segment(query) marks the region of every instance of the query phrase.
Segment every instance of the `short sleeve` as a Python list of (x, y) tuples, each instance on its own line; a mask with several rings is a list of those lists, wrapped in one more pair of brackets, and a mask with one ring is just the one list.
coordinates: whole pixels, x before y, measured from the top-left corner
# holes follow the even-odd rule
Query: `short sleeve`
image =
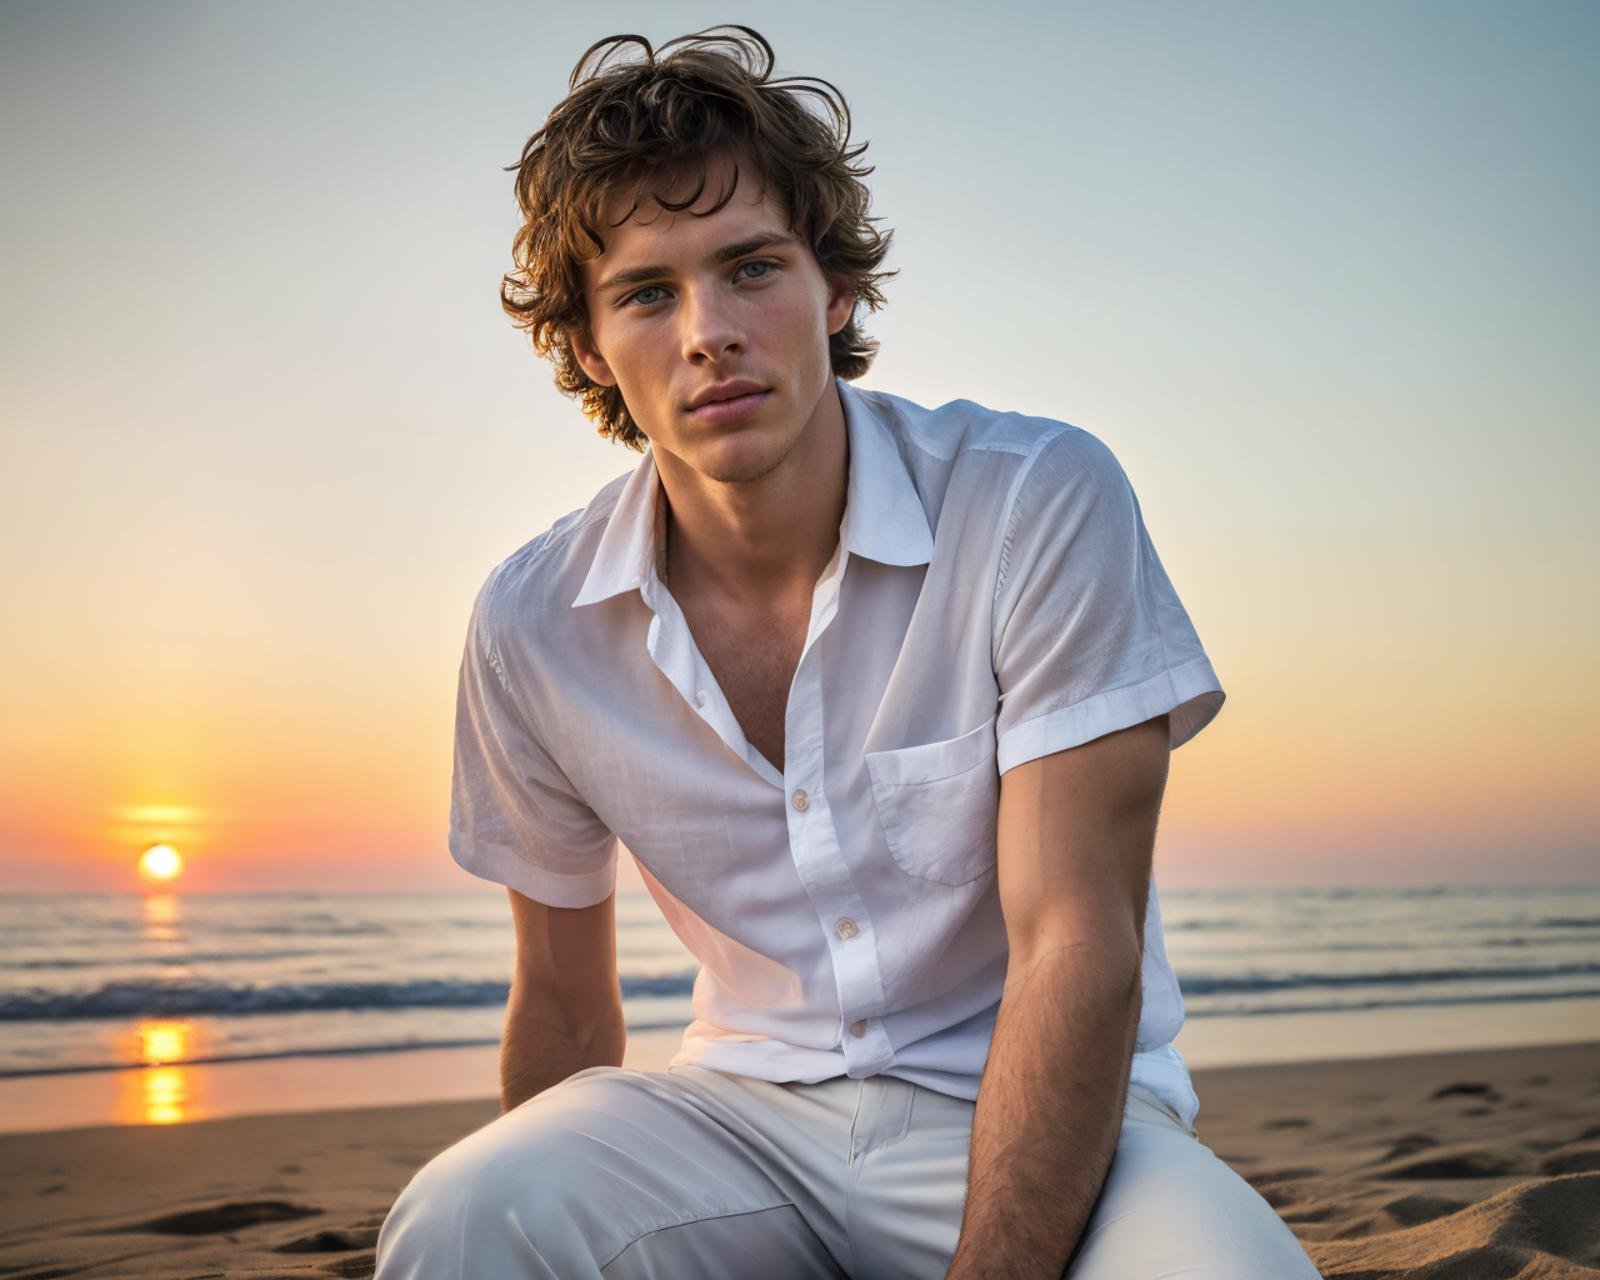
[(604, 900), (615, 888), (617, 849), (615, 838), (584, 801), (535, 734), (507, 678), (498, 635), (494, 590), (498, 571), (488, 579), (475, 601), (459, 676), (448, 844), (453, 859), (466, 870), (554, 907), (585, 907)]
[(1193, 626), (1156, 553), (1128, 478), (1109, 447), (1088, 431), (1071, 428), (1045, 439), (1027, 461), (1012, 494), (1000, 557), (993, 614), (994, 666), (1001, 698), (996, 727), (999, 771), (1168, 713), (1171, 747), (1175, 749), (1208, 725), (1226, 698)]

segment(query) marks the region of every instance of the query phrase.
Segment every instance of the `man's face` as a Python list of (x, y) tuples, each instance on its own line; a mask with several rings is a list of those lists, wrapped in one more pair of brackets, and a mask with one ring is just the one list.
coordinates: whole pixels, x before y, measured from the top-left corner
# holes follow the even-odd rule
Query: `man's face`
[[(665, 468), (680, 464), (712, 480), (733, 484), (757, 479), (779, 465), (803, 437), (832, 378), (827, 339), (849, 321), (854, 300), (843, 278), (826, 279), (809, 245), (793, 234), (781, 203), (756, 180), (744, 177), (723, 208), (706, 216), (732, 170), (725, 159), (712, 164), (705, 191), (693, 209), (669, 214), (647, 200), (625, 224), (608, 231), (605, 253), (583, 265), (590, 333), (574, 339), (575, 355), (594, 381), (619, 388), (630, 413)], [(682, 200), (693, 188), (691, 181), (669, 195)]]

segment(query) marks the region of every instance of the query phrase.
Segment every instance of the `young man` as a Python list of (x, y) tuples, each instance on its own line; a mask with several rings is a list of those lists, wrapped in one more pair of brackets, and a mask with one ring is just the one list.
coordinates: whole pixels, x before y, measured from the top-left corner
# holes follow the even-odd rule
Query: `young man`
[[(774, 81), (767, 42), (741, 28), (675, 40), (657, 52), (637, 36), (597, 44), (518, 166), (523, 225), (505, 303), (607, 435), (646, 451), (636, 467), (496, 567), (476, 599), (461, 676), (450, 849), (464, 868), (509, 887), (519, 946), (503, 1046), (503, 1115), (431, 1160), (399, 1197), (379, 1237), (379, 1280), (538, 1277), (1021, 1277), (1127, 1280), (1173, 1275), (1294, 1280), (1317, 1273), (1272, 1209), (1194, 1137), (1197, 1101), (1172, 1040), (1183, 1020), (1149, 865), (1170, 752), (1214, 718), (1225, 695), (1148, 538), (1135, 496), (1111, 451), (1087, 430), (958, 401), (935, 410), (853, 386), (875, 349), (856, 326), (857, 303), (876, 307), (889, 236), (874, 231), (844, 103), (825, 82)], [(625, 1071), (612, 904), (619, 839), (701, 969), (683, 1045), (665, 1072)], [(631, 43), (643, 57), (607, 65)]]

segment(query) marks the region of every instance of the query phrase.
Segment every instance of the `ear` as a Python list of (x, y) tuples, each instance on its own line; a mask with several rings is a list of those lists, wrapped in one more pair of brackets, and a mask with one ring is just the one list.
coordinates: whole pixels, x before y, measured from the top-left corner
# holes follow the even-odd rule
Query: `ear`
[(827, 330), (830, 335), (838, 333), (850, 320), (853, 314), (856, 298), (847, 277), (840, 275), (835, 275), (829, 278), (829, 291), (826, 312)]
[(583, 372), (593, 381), (603, 386), (616, 386), (617, 380), (608, 363), (594, 344), (586, 326), (581, 326), (571, 331), (570, 338), (574, 356)]

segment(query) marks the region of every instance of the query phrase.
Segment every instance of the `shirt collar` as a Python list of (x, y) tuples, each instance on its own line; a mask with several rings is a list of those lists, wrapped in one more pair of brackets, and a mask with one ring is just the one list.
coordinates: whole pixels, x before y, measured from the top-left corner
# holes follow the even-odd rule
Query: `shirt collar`
[[(911, 566), (930, 562), (933, 546), (926, 513), (889, 427), (871, 398), (842, 379), (836, 378), (850, 447), (846, 506), (839, 536), (847, 552), (892, 565)], [(656, 570), (660, 485), (652, 447), (648, 449), (624, 485), (608, 519), (588, 573), (571, 607), (594, 603), (659, 581)]]

